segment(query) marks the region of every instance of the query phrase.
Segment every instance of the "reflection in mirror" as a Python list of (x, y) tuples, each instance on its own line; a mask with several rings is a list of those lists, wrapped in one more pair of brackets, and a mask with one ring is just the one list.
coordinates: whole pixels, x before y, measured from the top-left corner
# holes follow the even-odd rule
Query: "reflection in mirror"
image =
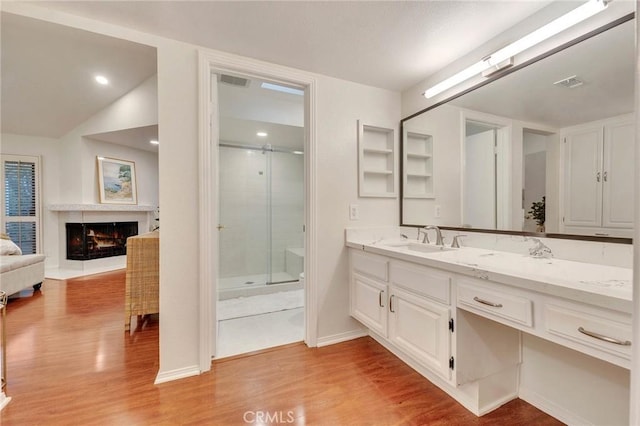
[(402, 122), (403, 138), (403, 171), (402, 224), (407, 225), (435, 224), (441, 226), (576, 235), (631, 237), (633, 222), (632, 200), (634, 125), (634, 21), (631, 15), (607, 26), (593, 36), (460, 96), (438, 105)]

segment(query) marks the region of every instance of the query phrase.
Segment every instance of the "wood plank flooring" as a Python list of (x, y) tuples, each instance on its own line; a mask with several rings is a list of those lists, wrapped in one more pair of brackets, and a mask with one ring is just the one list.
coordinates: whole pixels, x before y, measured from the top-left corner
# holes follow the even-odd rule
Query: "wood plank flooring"
[(159, 385), (153, 384), (158, 367), (158, 321), (153, 316), (143, 329), (131, 336), (123, 329), (124, 271), (64, 281), (47, 280), (40, 291), (30, 297), (13, 300), (8, 305), (7, 325), (8, 343), (8, 394), (13, 399), (0, 414), (0, 424), (5, 425), (64, 424), (107, 425), (207, 424), (216, 425), (268, 424), (347, 425), (555, 425), (560, 423), (523, 401), (516, 400), (481, 418), (477, 418), (440, 390), (400, 361), (371, 339), (365, 338), (318, 349), (309, 349), (300, 343), (259, 353), (215, 362), (211, 372), (199, 376)]

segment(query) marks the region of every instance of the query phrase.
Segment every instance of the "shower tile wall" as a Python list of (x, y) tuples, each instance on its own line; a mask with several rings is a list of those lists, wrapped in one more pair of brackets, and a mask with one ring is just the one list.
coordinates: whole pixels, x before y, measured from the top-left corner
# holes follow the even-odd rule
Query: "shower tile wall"
[[(220, 215), (221, 223), (224, 227), (220, 233), (220, 277), (262, 274), (267, 273), (268, 251), (270, 245), (267, 239), (267, 155), (260, 152), (243, 149), (220, 147)], [(304, 201), (303, 192), (303, 156), (283, 153), (272, 153), (272, 203), (273, 215), (272, 238), (273, 254), (272, 271), (277, 272), (285, 270), (285, 252), (288, 247), (302, 247), (304, 239), (302, 234)]]

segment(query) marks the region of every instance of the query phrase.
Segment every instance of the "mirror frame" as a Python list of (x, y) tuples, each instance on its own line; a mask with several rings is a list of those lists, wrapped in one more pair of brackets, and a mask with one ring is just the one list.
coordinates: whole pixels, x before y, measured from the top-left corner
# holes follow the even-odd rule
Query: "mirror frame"
[[(584, 41), (631, 20), (635, 19), (635, 12), (626, 15), (556, 47), (542, 54), (517, 65), (495, 74), (489, 78), (477, 84), (404, 118), (400, 122), (400, 134), (402, 139), (404, 132), (404, 122), (447, 103), (528, 66)], [(613, 237), (605, 237), (585, 235), (552, 233), (541, 233), (520, 231), (440, 226), (440, 229), (456, 231), (488, 233), (508, 235), (531, 236), (546, 238), (564, 239), (601, 242), (625, 244), (633, 244), (632, 238)], [(422, 227), (426, 225), (405, 224), (403, 217), (404, 204), (404, 196), (403, 179), (399, 178), (400, 192), (399, 202), (400, 226), (415, 227)], [(404, 176), (403, 153), (403, 142), (401, 138), (399, 149), (400, 166), (400, 177)]]

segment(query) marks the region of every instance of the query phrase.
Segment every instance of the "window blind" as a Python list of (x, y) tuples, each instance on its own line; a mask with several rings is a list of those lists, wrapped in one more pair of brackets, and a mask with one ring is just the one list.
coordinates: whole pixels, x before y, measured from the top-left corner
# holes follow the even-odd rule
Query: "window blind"
[(6, 160), (4, 164), (4, 210), (6, 232), (21, 249), (24, 254), (37, 253), (37, 178), (36, 164), (32, 162)]

